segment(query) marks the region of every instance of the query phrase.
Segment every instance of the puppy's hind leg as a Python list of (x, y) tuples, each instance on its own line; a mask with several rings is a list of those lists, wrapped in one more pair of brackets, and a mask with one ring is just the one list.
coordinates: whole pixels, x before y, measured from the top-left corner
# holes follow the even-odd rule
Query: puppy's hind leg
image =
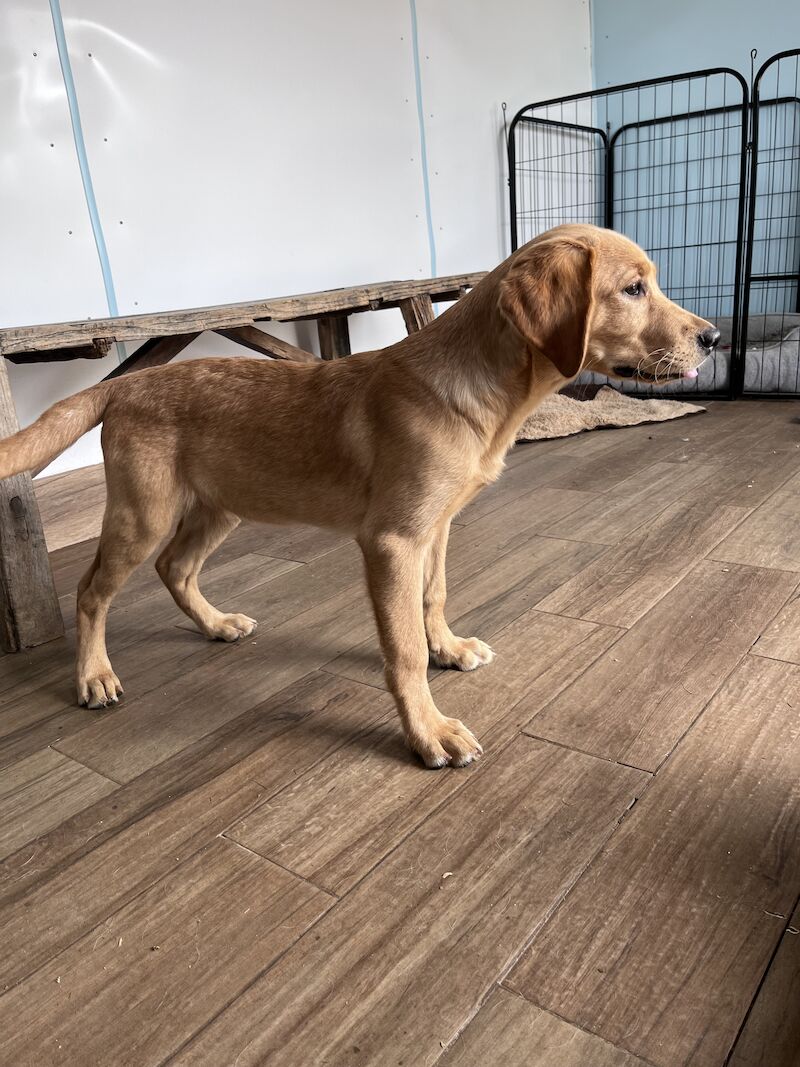
[(201, 593), (198, 584), (199, 573), (206, 559), (238, 524), (240, 520), (237, 516), (197, 501), (191, 505), (181, 520), (174, 536), (158, 557), (155, 568), (178, 605), (209, 638), (234, 641), (253, 632), (257, 624), (255, 620), (243, 614), (221, 612), (208, 602)]
[(95, 559), (79, 584), (76, 613), (77, 635), (77, 667), (76, 678), (78, 702), (91, 708), (97, 708), (116, 703), (123, 689), (110, 663), (105, 642), (106, 619), (113, 598), (138, 564), (144, 561), (168, 531), (172, 520), (172, 510), (166, 502), (152, 499), (144, 492), (132, 492), (133, 486), (128, 485), (121, 489), (110, 482), (108, 499), (100, 540)]

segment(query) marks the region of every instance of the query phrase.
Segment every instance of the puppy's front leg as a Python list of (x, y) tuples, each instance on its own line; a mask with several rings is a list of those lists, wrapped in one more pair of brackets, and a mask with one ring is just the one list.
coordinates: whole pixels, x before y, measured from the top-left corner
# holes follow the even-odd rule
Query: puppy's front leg
[(449, 763), (458, 766), (466, 765), (483, 752), (473, 734), (458, 720), (444, 717), (435, 706), (427, 681), (428, 652), (422, 606), (425, 550), (426, 545), (416, 539), (392, 533), (379, 533), (359, 538), (365, 558), (369, 589), (373, 604), (384, 658), (387, 683), (396, 700), (408, 743), (422, 758), (428, 767), (440, 767)]
[(444, 613), (446, 598), (445, 560), (451, 520), (447, 519), (438, 529), (426, 552), (423, 599), (424, 620), (430, 654), (435, 664), (442, 667), (470, 671), (492, 661), (494, 654), (490, 646), (476, 637), (464, 638), (454, 635), (447, 624)]

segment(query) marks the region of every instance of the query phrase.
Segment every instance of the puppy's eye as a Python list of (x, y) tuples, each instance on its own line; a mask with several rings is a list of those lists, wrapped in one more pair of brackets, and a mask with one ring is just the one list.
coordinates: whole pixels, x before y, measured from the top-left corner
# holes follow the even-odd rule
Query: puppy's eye
[(639, 281), (638, 281), (626, 287), (623, 291), (625, 295), (632, 297), (639, 297), (645, 295), (645, 290), (643, 284)]

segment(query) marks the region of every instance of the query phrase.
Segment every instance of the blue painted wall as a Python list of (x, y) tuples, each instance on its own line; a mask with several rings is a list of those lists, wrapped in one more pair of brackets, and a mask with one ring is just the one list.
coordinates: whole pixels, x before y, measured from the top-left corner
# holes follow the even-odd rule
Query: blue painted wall
[(592, 0), (594, 77), (597, 88), (640, 79), (716, 66), (729, 66), (741, 71), (749, 79), (751, 47), (759, 50), (757, 65), (778, 51), (800, 47), (800, 3), (796, 0)]

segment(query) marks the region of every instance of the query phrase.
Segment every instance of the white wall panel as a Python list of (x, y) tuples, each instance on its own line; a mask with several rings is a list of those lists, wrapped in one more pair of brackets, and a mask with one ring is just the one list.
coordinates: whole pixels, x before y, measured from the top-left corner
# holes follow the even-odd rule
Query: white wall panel
[[(283, 3), (274, 0), (175, 1), (60, 0), (96, 198), (121, 314), (225, 302), (393, 278), (426, 276), (430, 268), (409, 0)], [(567, 0), (556, 9), (544, 1), (417, 0), (420, 74), (439, 274), (491, 267), (507, 252), (506, 197), (500, 102), (507, 99), (510, 110), (533, 99), (587, 87), (590, 83), (589, 28), (586, 0)], [(4, 325), (95, 316), (105, 313), (103, 287), (78, 170), (47, 0), (5, 0), (0, 22), (0, 123), (14, 125), (13, 143), (0, 142), (2, 249), (0, 308)], [(12, 384), (23, 425), (55, 400), (100, 378), (116, 361), (111, 355), (105, 361), (12, 368)], [(379, 347), (404, 335), (401, 316), (394, 312), (352, 318), (353, 350)], [(100, 459), (96, 438), (85, 438), (50, 469), (60, 470)], [(206, 334), (183, 357), (236, 352), (230, 343)], [(277, 333), (308, 348), (315, 343), (313, 326), (276, 327)]]
[(345, 4), (282, 4), (251, 0), (132, 4), (118, 0), (61, 0), (96, 192), (114, 272), (120, 311), (153, 310), (231, 301), (350, 284), (381, 277), (419, 275), (426, 261), (425, 234), (414, 221), (422, 206), (412, 60), (407, 38), (407, 6), (402, 0), (376, 4), (368, 0), (350, 0)]
[(103, 286), (77, 163), (68, 107), (47, 0), (3, 0), (0, 8), (0, 327), (71, 319), (108, 315)]
[(417, 0), (422, 86), (428, 147), (432, 209), (439, 274), (481, 269), (510, 254), (502, 101), (508, 103), (507, 122), (521, 106), (534, 101), (591, 88), (590, 24), (588, 0), (559, 0), (558, 4), (526, 0), (507, 0), (491, 6), (479, 0)]
[[(68, 105), (47, 0), (4, 0), (0, 9), (0, 327), (108, 315), (108, 309), (76, 156)], [(115, 354), (100, 362), (87, 361), (49, 366), (9, 366), (11, 384), (21, 423), (25, 426), (50, 404), (74, 391), (94, 383), (117, 362)], [(98, 461), (99, 435), (87, 436), (53, 465), (54, 471)]]

